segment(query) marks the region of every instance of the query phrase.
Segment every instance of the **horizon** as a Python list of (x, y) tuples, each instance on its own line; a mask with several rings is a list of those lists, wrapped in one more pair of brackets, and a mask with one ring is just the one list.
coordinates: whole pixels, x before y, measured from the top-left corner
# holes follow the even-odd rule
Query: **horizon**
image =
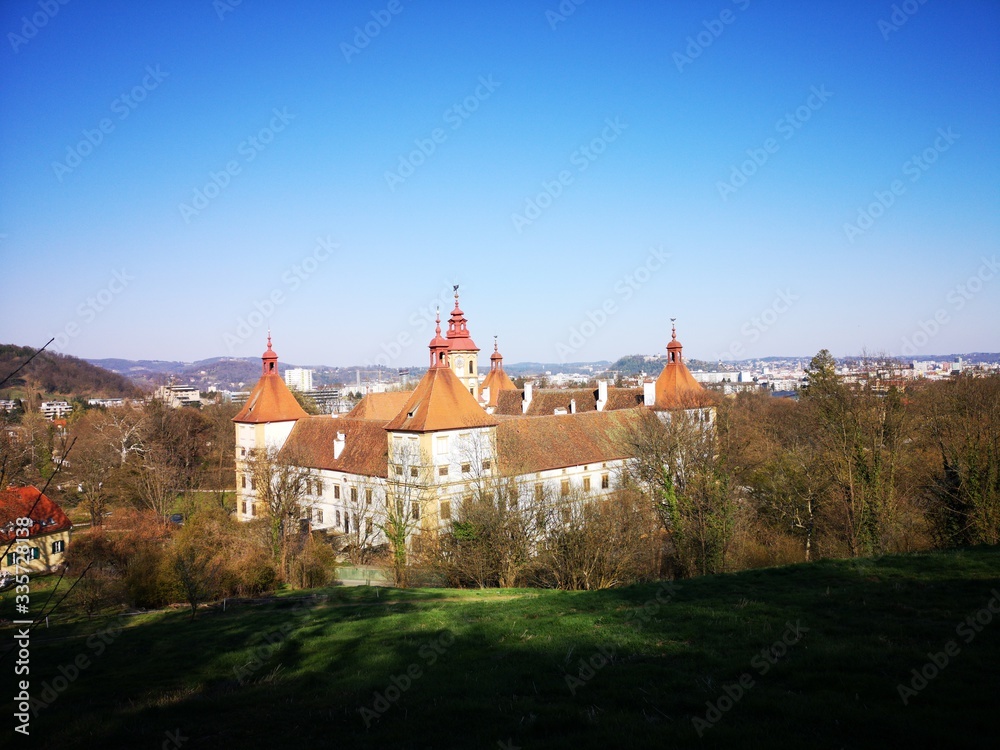
[(447, 319), (457, 283), (473, 340), (487, 356), (496, 334), (506, 362), (615, 362), (623, 350), (663, 356), (674, 317), (686, 359), (731, 362), (766, 358), (769, 351), (830, 351), (840, 359), (868, 351), (924, 359), (939, 351), (982, 353), (1000, 350), (998, 284), (1000, 128), (1000, 5), (980, 0), (951, 3), (819, 3), (777, 8), (749, 0), (719, 0), (676, 7), (542, 0), (495, 7), (431, 7), (402, 0), (262, 6), (251, 2), (46, 4), (17, 0), (0, 9), (7, 62), (0, 71), (0, 250), (12, 280), (0, 306), (0, 339), (39, 345), (55, 335), (54, 350), (82, 358), (181, 361), (260, 356), (269, 327), (282, 361), (408, 367), (425, 360), (436, 305)]

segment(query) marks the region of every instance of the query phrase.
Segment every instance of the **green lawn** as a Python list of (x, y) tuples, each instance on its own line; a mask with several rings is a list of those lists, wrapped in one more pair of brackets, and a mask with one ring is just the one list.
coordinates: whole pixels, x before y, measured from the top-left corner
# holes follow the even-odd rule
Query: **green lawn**
[[(43, 698), (45, 683), (63, 690), (31, 720), (32, 739), (7, 746), (165, 748), (181, 733), (181, 747), (489, 748), (750, 747), (833, 748), (878, 747), (977, 747), (995, 741), (1000, 641), (1000, 614), (982, 613), (1000, 587), (1000, 548), (890, 557), (873, 562), (831, 561), (600, 592), (339, 588), (282, 596), (278, 602), (203, 611), (193, 623), (184, 610), (68, 623), (34, 631), (31, 642), (31, 693)], [(940, 651), (949, 662), (904, 704), (897, 688)], [(82, 654), (86, 664), (71, 681), (56, 682)], [(1, 612), (12, 618), (10, 593), (5, 593)], [(983, 620), (972, 628), (963, 621), (978, 612)], [(1, 669), (13, 671), (14, 657), (6, 655)]]

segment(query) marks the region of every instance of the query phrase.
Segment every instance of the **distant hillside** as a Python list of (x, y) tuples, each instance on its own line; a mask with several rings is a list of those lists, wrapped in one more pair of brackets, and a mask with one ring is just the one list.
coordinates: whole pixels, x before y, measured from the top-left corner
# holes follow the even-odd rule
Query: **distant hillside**
[[(641, 355), (637, 354), (624, 356), (607, 367), (608, 371), (619, 373), (624, 376), (637, 375), (643, 372), (649, 375), (655, 375), (660, 373), (666, 363), (666, 356)], [(686, 357), (683, 362), (692, 370), (700, 370), (715, 371), (720, 369), (719, 363), (704, 361)], [(724, 363), (721, 370), (736, 370), (732, 363)]]
[[(36, 389), (44, 396), (129, 397), (139, 395), (139, 389), (128, 379), (120, 375), (72, 356), (44, 351), (0, 389), (3, 394), (11, 395), (28, 387)], [(25, 362), (37, 350), (33, 348), (0, 343), (0, 379), (5, 377)]]

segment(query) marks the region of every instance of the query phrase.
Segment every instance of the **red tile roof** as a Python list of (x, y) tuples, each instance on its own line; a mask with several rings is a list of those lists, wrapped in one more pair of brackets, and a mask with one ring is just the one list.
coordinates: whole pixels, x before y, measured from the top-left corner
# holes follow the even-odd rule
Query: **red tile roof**
[(488, 388), (490, 389), (489, 402), (489, 406), (496, 406), (499, 393), (504, 390), (517, 391), (516, 387), (507, 374), (501, 368), (491, 369), (481, 385), (481, 392)]
[(15, 539), (16, 518), (29, 517), (35, 522), (31, 527), (29, 538), (35, 536), (60, 532), (70, 529), (73, 523), (57, 504), (33, 486), (13, 487), (0, 492), (0, 541), (7, 544)]
[[(381, 421), (335, 418), (325, 416), (308, 416), (297, 421), (279, 454), (283, 458), (303, 467), (333, 470), (368, 476), (387, 477), (388, 436)], [(344, 432), (344, 448), (338, 459), (334, 457), (334, 444), (338, 432)]]
[(308, 416), (276, 371), (263, 374), (251, 392), (241, 411), (233, 418), (234, 422), (255, 424), (296, 420)]
[(387, 430), (417, 432), (491, 426), (498, 422), (479, 405), (475, 398), (448, 367), (433, 367), (428, 370), (399, 413), (385, 426)]
[[(575, 400), (577, 412), (595, 411), (599, 392), (597, 389), (534, 389), (532, 401), (525, 416), (539, 416), (553, 414), (556, 408), (563, 408), (569, 411), (571, 400)], [(633, 408), (643, 405), (642, 389), (608, 387), (608, 401), (603, 410), (608, 411)], [(523, 390), (498, 392), (495, 415), (517, 416), (522, 414)]]
[(374, 393), (366, 395), (344, 418), (374, 420), (387, 422), (397, 415), (414, 391), (394, 391), (383, 393)]
[(627, 436), (631, 428), (642, 418), (643, 411), (636, 409), (608, 412), (588, 412), (574, 414), (503, 420), (497, 428), (498, 470), (504, 474), (522, 474), (580, 465), (595, 464), (627, 457), (630, 453)]
[(655, 390), (656, 395), (655, 408), (660, 409), (691, 408), (711, 405), (715, 399), (695, 380), (683, 361), (668, 362), (657, 379)]

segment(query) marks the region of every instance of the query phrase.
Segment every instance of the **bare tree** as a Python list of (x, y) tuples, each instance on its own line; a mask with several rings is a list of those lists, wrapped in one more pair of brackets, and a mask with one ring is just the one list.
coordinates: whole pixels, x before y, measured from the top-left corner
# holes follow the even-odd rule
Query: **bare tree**
[(272, 550), (283, 576), (287, 576), (291, 542), (301, 534), (301, 519), (309, 517), (307, 494), (307, 483), (310, 479), (310, 471), (297, 463), (294, 456), (281, 452), (277, 448), (269, 447), (262, 449), (255, 449), (248, 454), (248, 465), (256, 499), (269, 523)]
[(390, 568), (396, 586), (405, 588), (409, 581), (409, 545), (413, 534), (420, 526), (423, 509), (431, 493), (430, 487), (432, 467), (428, 457), (408, 441), (392, 440), (388, 465), (388, 477), (383, 501), (374, 518), (374, 524), (384, 536), (389, 548)]

